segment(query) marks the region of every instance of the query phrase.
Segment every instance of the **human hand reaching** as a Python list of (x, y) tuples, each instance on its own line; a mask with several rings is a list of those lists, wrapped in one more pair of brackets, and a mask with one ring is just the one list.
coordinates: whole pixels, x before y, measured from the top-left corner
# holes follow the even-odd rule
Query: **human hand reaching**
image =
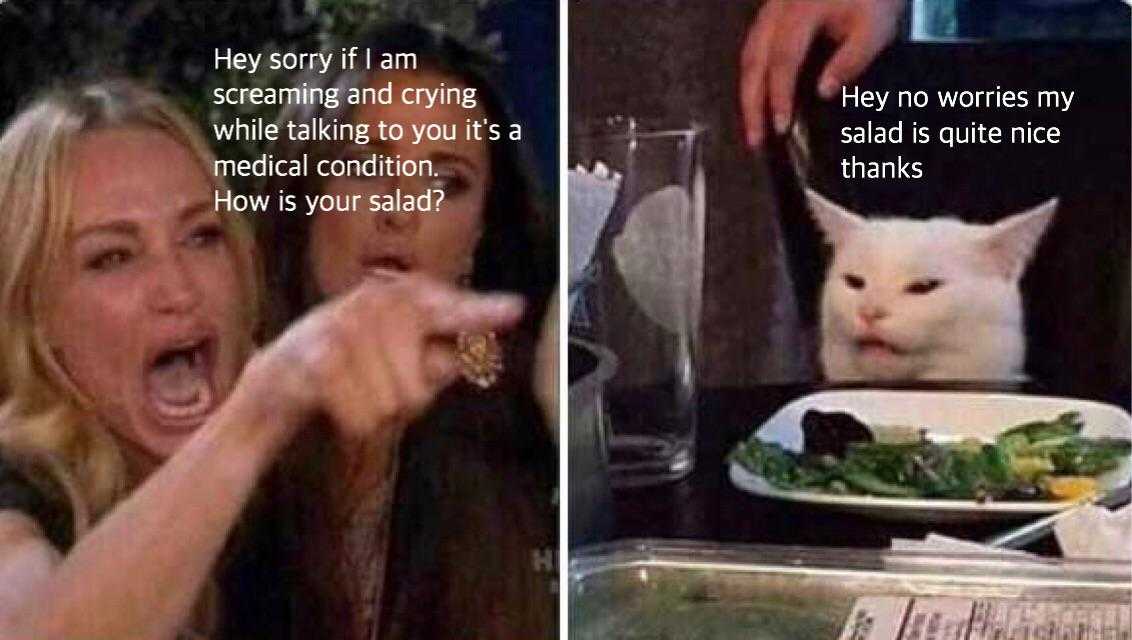
[(750, 147), (758, 147), (766, 140), (770, 124), (779, 135), (786, 132), (793, 118), (798, 73), (816, 36), (822, 33), (836, 42), (836, 50), (820, 74), (817, 90), (822, 99), (832, 98), (842, 86), (856, 79), (894, 38), (906, 0), (767, 0), (748, 31), (741, 55), (740, 98), (747, 142)]
[(544, 317), (535, 356), (533, 385), (535, 398), (543, 412), (545, 421), (553, 437), (558, 438), (558, 418), (559, 396), (558, 390), (559, 374), (559, 295), (557, 289), (549, 303)]

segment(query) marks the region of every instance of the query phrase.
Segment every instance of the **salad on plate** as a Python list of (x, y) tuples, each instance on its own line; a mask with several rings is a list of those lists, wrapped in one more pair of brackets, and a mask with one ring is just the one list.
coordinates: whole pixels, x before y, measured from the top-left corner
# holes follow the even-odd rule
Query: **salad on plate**
[(780, 490), (897, 498), (991, 501), (1072, 501), (1089, 499), (1102, 491), (1098, 476), (1118, 468), (1132, 450), (1132, 443), (1126, 438), (1081, 436), (1083, 425), (1079, 412), (1068, 411), (1051, 418), (1009, 426), (992, 439), (935, 435), (914, 426), (866, 425), (849, 413), (808, 409), (803, 416), (804, 447), (800, 452), (790, 451), (778, 443), (765, 441), (754, 435), (735, 447), (728, 460)]

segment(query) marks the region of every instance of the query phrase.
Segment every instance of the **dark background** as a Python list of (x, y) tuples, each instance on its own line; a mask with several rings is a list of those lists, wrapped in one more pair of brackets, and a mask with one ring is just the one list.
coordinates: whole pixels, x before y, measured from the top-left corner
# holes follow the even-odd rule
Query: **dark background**
[(524, 126), (525, 140), (536, 156), (539, 174), (551, 200), (551, 210), (557, 210), (559, 114), (558, 103), (559, 3), (555, 0), (513, 0), (485, 11), (480, 22), (484, 31), (499, 31), (502, 37), (502, 47), (506, 55), (503, 81), (513, 109)]
[[(1026, 370), (1036, 378), (1088, 384), (1102, 397), (1127, 396), (1129, 375), (1129, 309), (1130, 129), (1128, 7), (1114, 0), (1093, 3), (1091, 8), (1043, 10), (1024, 0), (987, 1), (1001, 10), (974, 16), (968, 3), (939, 0), (936, 8), (950, 9), (950, 33), (937, 33), (945, 42), (900, 41), (890, 48), (859, 82), (863, 87), (900, 89), (974, 88), (1064, 89), (1078, 92), (1072, 109), (1065, 114), (1027, 110), (980, 112), (917, 110), (914, 117), (923, 124), (961, 123), (974, 119), (1004, 126), (1015, 120), (1045, 120), (1062, 128), (1061, 145), (979, 146), (956, 152), (935, 144), (907, 150), (881, 146), (851, 150), (836, 143), (840, 126), (881, 118), (815, 100), (812, 88), (828, 47), (816, 47), (802, 81), (802, 120), (811, 128), (811, 182), (830, 197), (862, 212), (922, 216), (946, 214), (989, 222), (1058, 194), (1063, 203), (1023, 282), (1030, 352)], [(705, 122), (710, 129), (705, 157), (708, 186), (707, 257), (699, 371), (703, 386), (740, 386), (815, 379), (815, 306), (826, 258), (800, 197), (799, 180), (780, 142), (753, 154), (742, 141), (737, 92), (739, 50), (758, 3), (658, 0), (574, 0), (570, 6), (570, 119), (617, 114)], [(840, 180), (838, 161), (851, 153), (880, 160), (902, 153), (925, 162), (925, 177), (919, 180)], [(921, 9), (934, 3), (914, 0)]]
[[(501, 42), (498, 52), (504, 55), (500, 78), (530, 146), (552, 211), (556, 210), (558, 87), (557, 77), (558, 7), (553, 0), (322, 0), (97, 0), (4, 0), (0, 5), (0, 124), (5, 124), (17, 107), (44, 87), (70, 79), (115, 74), (146, 79), (172, 96), (205, 127), (212, 121), (229, 120), (238, 114), (208, 105), (211, 87), (286, 84), (290, 77), (259, 72), (253, 81), (244, 73), (214, 71), (214, 47), (255, 52), (265, 50), (318, 51), (327, 39), (349, 39), (376, 21), (402, 19), (441, 24), (465, 42), (487, 43), (491, 34)], [(255, 145), (226, 144), (217, 149), (222, 156), (240, 158), (263, 152)], [(249, 113), (274, 120), (273, 107)]]

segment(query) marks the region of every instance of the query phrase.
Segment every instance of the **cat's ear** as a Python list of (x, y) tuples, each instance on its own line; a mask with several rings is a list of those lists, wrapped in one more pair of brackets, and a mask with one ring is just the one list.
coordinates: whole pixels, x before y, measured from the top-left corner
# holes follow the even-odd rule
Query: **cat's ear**
[(1010, 280), (1016, 280), (1020, 278), (1052, 219), (1058, 205), (1058, 198), (1053, 198), (1029, 210), (1015, 214), (1003, 219), (987, 228), (986, 235), (982, 242), (984, 250), (996, 272)]
[(815, 221), (825, 237), (826, 242), (836, 248), (844, 243), (845, 239), (866, 223), (865, 219), (838, 205), (827, 199), (813, 190), (806, 188), (806, 196), (810, 211)]

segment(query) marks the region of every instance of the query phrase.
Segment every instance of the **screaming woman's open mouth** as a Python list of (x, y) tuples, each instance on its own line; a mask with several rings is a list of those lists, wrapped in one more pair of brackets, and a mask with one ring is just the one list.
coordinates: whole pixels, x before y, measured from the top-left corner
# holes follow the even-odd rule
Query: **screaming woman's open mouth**
[(194, 427), (203, 422), (213, 409), (217, 399), (213, 382), (216, 342), (214, 337), (201, 337), (186, 341), (182, 341), (160, 350), (147, 362), (144, 378), (146, 397), (153, 414), (164, 425), (174, 427)]

